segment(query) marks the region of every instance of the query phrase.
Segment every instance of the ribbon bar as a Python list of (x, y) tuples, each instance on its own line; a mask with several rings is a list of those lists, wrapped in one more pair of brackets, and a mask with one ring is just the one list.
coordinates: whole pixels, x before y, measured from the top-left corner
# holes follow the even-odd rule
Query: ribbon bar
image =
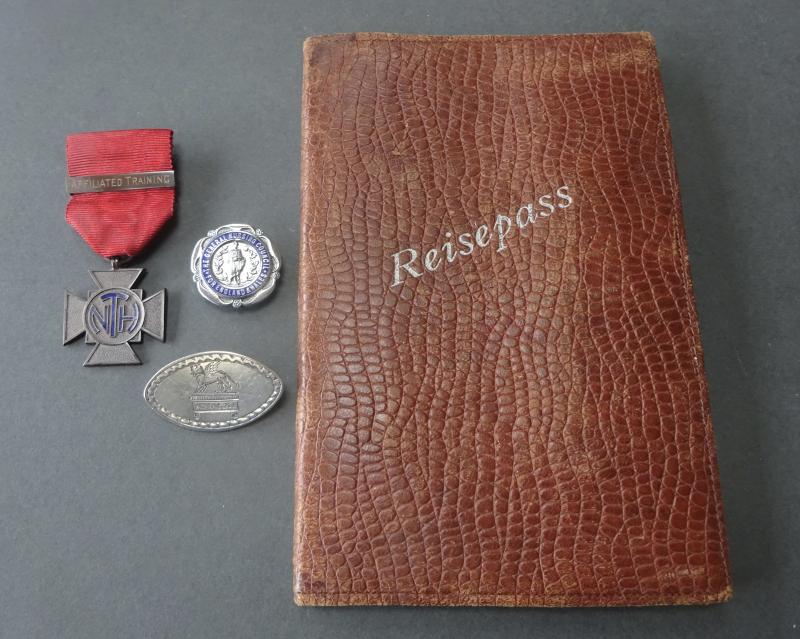
[(70, 194), (66, 212), (66, 220), (81, 236), (94, 251), (106, 258), (133, 257), (143, 250), (173, 214), (175, 190), (172, 155), (172, 131), (168, 129), (136, 129), (130, 130), (92, 132), (73, 134), (67, 137), (67, 189)]
[(159, 188), (175, 188), (174, 171), (154, 171), (152, 172), (130, 173), (99, 175), (75, 176), (67, 176), (66, 181), (67, 192), (71, 195), (82, 193), (94, 193)]

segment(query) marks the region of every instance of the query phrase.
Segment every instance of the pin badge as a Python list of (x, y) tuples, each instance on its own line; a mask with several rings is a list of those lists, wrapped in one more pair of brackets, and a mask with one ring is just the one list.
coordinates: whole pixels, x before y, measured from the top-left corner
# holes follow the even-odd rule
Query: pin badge
[(267, 298), (273, 291), (280, 274), (280, 259), (270, 240), (261, 230), (245, 224), (229, 224), (210, 231), (207, 236), (197, 242), (191, 255), (191, 268), (198, 292), (206, 299), (214, 304), (236, 308), (253, 305)]
[(247, 356), (227, 351), (207, 351), (186, 356), (172, 362), (155, 373), (144, 388), (144, 399), (155, 412), (168, 421), (186, 428), (208, 432), (231, 430), (248, 424), (265, 414), (278, 402), (283, 390), (283, 383), (275, 372), (263, 364)]

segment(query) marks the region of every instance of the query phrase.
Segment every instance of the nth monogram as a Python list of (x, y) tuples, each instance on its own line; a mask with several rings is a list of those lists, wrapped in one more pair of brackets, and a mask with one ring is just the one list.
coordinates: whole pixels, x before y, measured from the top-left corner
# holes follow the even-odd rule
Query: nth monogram
[(104, 302), (101, 313), (96, 303), (90, 307), (87, 322), (89, 326), (95, 334), (105, 332), (109, 337), (114, 338), (119, 334), (134, 334), (138, 331), (141, 317), (140, 308), (136, 302), (126, 303), (132, 296), (120, 290), (114, 290), (101, 294), (98, 299)]

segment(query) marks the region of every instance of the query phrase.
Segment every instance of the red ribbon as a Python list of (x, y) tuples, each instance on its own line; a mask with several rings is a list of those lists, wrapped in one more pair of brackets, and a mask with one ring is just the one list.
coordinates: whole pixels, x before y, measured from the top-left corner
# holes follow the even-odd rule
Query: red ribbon
[[(94, 251), (106, 258), (135, 256), (145, 247), (172, 215), (174, 203), (174, 187), (98, 193), (84, 193), (72, 195), (66, 209), (66, 220), (81, 236)], [(172, 131), (168, 129), (140, 129), (115, 131), (91, 132), (68, 135), (66, 143), (67, 171), (69, 176), (103, 175), (172, 170)]]

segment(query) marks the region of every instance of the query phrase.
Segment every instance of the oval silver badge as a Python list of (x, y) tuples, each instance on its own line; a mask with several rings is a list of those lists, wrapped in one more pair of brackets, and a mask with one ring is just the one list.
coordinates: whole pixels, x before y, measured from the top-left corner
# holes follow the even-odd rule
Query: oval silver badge
[(163, 367), (149, 380), (144, 389), (144, 398), (153, 410), (165, 419), (182, 427), (203, 431), (222, 431), (234, 429), (248, 424), (262, 416), (276, 404), (283, 391), (283, 383), (274, 371), (252, 358), (237, 353), (222, 351), (208, 351), (185, 356)]

